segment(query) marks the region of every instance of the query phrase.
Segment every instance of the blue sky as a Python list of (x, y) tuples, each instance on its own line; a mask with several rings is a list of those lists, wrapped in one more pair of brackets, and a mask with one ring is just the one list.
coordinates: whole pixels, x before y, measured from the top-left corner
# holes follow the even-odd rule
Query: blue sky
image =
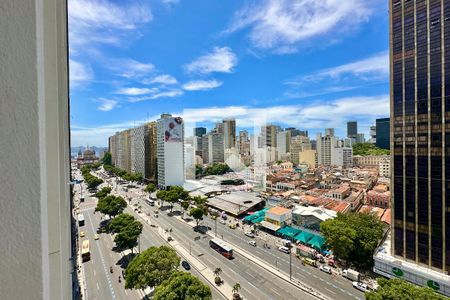
[(238, 128), (252, 128), (263, 120), (283, 126), (309, 130), (311, 136), (327, 127), (335, 127), (337, 134), (342, 137), (346, 134), (346, 120), (357, 120), (360, 132), (367, 134), (375, 118), (389, 116), (388, 10), (386, 0), (279, 0), (263, 1), (185, 0), (108, 0), (69, 0), (69, 31), (72, 146), (85, 145), (107, 146), (107, 137), (117, 131), (132, 127), (148, 120), (156, 120), (163, 111), (183, 116), (190, 124), (209, 126), (225, 117), (236, 117)]

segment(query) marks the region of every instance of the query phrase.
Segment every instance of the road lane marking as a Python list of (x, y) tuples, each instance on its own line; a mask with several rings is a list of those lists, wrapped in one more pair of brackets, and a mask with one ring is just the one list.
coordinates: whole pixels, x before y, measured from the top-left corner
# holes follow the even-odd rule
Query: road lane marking
[(336, 295), (336, 292), (333, 291), (325, 287), (324, 288), (324, 289), (333, 294)]
[(97, 281), (96, 286), (97, 286), (97, 290), (99, 290), (99, 283)]
[[(94, 243), (97, 250), (100, 256), (103, 267), (104, 272), (107, 279), (107, 280), (112, 297), (113, 300), (116, 300), (116, 298), (113, 287), (112, 286), (110, 278), (107, 271), (106, 266), (103, 255), (98, 246), (97, 243)], [(89, 221), (91, 225), (91, 228), (94, 229), (94, 228), (90, 214), (87, 214), (88, 216)]]

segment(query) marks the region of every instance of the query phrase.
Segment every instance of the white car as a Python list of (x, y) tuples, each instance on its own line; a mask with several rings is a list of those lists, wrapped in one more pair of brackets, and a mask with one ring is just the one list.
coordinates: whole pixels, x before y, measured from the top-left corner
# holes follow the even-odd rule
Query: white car
[(278, 248), (278, 250), (287, 254), (290, 254), (290, 252), (289, 248), (285, 247), (286, 246), (282, 246)]
[(219, 223), (224, 224), (226, 224), (225, 220), (221, 219), (220, 218)]
[(249, 231), (245, 232), (245, 235), (249, 237), (254, 238), (255, 236), (255, 234)]
[(353, 281), (352, 283), (353, 287), (363, 292), (367, 292), (369, 290), (367, 285), (361, 282), (357, 281)]
[(331, 267), (322, 265), (322, 266), (319, 267), (320, 270), (326, 273), (331, 274), (332, 274), (332, 270)]
[(256, 247), (256, 242), (254, 240), (250, 240), (249, 242), (248, 240), (248, 244), (249, 244), (254, 247)]

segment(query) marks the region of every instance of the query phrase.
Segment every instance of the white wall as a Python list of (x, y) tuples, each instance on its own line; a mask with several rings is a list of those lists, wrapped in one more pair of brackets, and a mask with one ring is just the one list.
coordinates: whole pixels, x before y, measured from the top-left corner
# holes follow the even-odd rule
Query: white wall
[(69, 177), (69, 139), (68, 114), (66, 2), (53, 0), (0, 0), (0, 148), (2, 152), (0, 161), (0, 299), (71, 299)]

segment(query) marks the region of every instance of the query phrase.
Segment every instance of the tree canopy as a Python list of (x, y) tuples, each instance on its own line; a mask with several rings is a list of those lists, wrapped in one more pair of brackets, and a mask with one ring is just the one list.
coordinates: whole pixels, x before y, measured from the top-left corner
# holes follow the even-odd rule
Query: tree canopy
[(193, 208), (190, 210), (190, 214), (196, 221), (197, 228), (199, 224), (199, 223), (202, 219), (205, 214), (205, 210), (204, 209), (200, 207), (195, 207), (197, 208)]
[(384, 225), (374, 214), (364, 213), (349, 213), (345, 214), (339, 213), (336, 218), (327, 220), (321, 223), (320, 227), (321, 231), (326, 238), (327, 244), (331, 246), (335, 255), (339, 258), (353, 262), (361, 266), (370, 267), (373, 263), (373, 254), (383, 234)]
[(165, 246), (161, 246), (159, 247), (151, 247), (136, 256), (130, 263), (125, 270), (125, 287), (129, 289), (133, 288), (138, 289), (143, 289), (147, 287), (154, 287), (161, 284), (165, 280), (169, 279), (172, 274), (177, 270), (180, 263), (180, 259), (172, 248)]
[(104, 187), (99, 191), (95, 194), (95, 197), (100, 198), (98, 199), (105, 197), (111, 192), (112, 188), (108, 186), (109, 187)]
[(82, 174), (87, 185), (89, 189), (94, 188), (103, 183), (103, 180), (95, 176), (90, 173), (91, 169), (91, 167), (89, 166), (83, 166), (81, 169)]
[(121, 213), (109, 223), (108, 228), (111, 232), (117, 233), (121, 232), (123, 228), (124, 228), (132, 222), (136, 220), (135, 217), (129, 214), (125, 213)]
[(122, 213), (112, 220), (108, 226), (109, 230), (117, 234), (114, 239), (117, 247), (121, 250), (133, 248), (137, 243), (137, 239), (142, 232), (143, 227), (142, 223), (138, 221), (130, 214)]
[(375, 144), (369, 143), (356, 143), (352, 145), (353, 151), (353, 155), (359, 155), (363, 156), (374, 155), (389, 155), (390, 151), (386, 149), (378, 148)]
[(380, 278), (377, 280), (379, 285), (377, 291), (369, 292), (365, 294), (367, 300), (393, 300), (416, 299), (440, 300), (449, 299), (441, 295), (436, 292), (431, 288), (427, 287), (420, 287), (409, 283), (403, 280), (395, 278), (393, 279)]
[(104, 165), (104, 168), (107, 172), (115, 174), (115, 175), (120, 177), (125, 180), (130, 181), (140, 181), (143, 179), (143, 175), (139, 173), (130, 173), (126, 171), (116, 167), (109, 165)]
[(199, 178), (204, 176), (213, 175), (222, 175), (233, 170), (226, 164), (224, 163), (214, 163), (210, 165), (205, 167), (201, 165), (196, 165), (195, 170), (196, 174), (196, 178)]
[(107, 215), (114, 217), (115, 216), (123, 212), (123, 211), (127, 205), (127, 204), (123, 198), (119, 196), (108, 195), (108, 196), (99, 199), (97, 203), (97, 206), (95, 210)]
[(155, 292), (153, 299), (156, 300), (206, 300), (212, 299), (212, 295), (209, 286), (200, 281), (197, 277), (185, 272), (176, 272), (167, 280), (166, 280), (156, 287)]
[(150, 193), (152, 193), (156, 191), (156, 188), (155, 184), (151, 183), (150, 183), (145, 187), (144, 191)]
[(105, 152), (102, 158), (102, 161), (104, 165), (111, 165), (112, 163), (112, 156), (110, 152)]

